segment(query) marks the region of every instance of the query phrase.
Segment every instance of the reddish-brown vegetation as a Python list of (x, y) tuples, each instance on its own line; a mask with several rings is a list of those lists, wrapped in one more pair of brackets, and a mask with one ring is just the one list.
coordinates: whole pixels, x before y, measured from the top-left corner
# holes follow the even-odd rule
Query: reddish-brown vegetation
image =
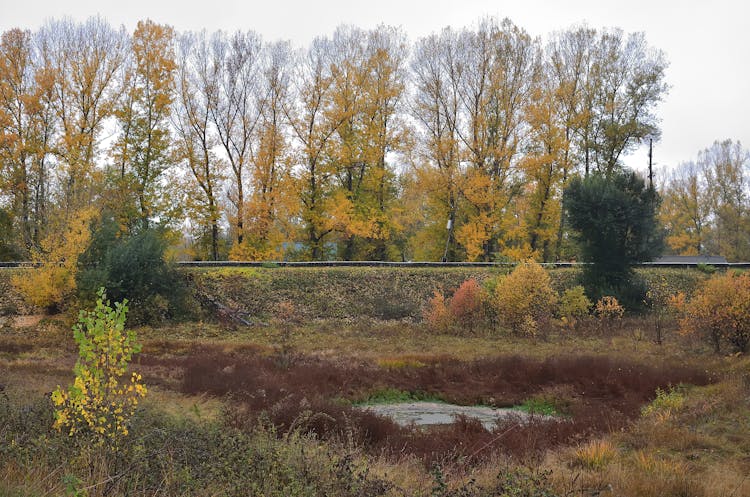
[[(372, 452), (395, 456), (406, 453), (415, 454), (428, 462), (460, 459), (472, 461), (487, 457), (488, 453), (500, 452), (522, 458), (538, 454), (549, 448), (620, 428), (638, 415), (640, 407), (654, 396), (655, 388), (682, 383), (705, 384), (711, 380), (703, 370), (666, 364), (648, 365), (595, 356), (569, 356), (540, 360), (517, 356), (500, 357), (467, 362), (444, 358), (432, 361), (423, 358), (421, 367), (382, 368), (370, 363), (344, 360), (334, 361), (313, 357), (298, 357), (292, 365), (276, 356), (264, 355), (255, 350), (227, 351), (202, 348), (180, 358), (143, 355), (139, 362), (148, 371), (181, 370), (181, 391), (191, 394), (227, 395), (232, 399), (226, 418), (234, 426), (253, 427), (263, 415), (282, 431), (298, 426), (323, 438), (354, 438)], [(570, 392), (568, 416), (558, 421), (506, 419), (490, 432), (473, 419), (460, 419), (452, 425), (423, 429), (403, 428), (389, 420), (351, 406), (349, 402), (367, 398), (370, 394), (387, 388), (419, 393), (461, 404), (517, 405), (532, 395), (556, 389)]]

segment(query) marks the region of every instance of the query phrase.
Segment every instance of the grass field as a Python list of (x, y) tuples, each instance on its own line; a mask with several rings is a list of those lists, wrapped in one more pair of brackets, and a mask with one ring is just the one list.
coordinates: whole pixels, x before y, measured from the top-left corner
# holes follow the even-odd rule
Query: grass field
[[(248, 488), (261, 495), (501, 495), (509, 488), (521, 489), (517, 495), (750, 495), (750, 363), (746, 358), (714, 356), (701, 344), (668, 331), (662, 346), (651, 341), (649, 317), (632, 318), (614, 330), (550, 333), (543, 339), (484, 334), (465, 336), (436, 334), (421, 323), (317, 320), (299, 324), (271, 321), (268, 325), (228, 329), (214, 323), (193, 323), (136, 330), (145, 347), (131, 367), (142, 373), (150, 392), (133, 425), (132, 449), (118, 462), (101, 463), (103, 456), (79, 451), (66, 437), (51, 430), (51, 407), (44, 394), (71, 382), (76, 353), (65, 321), (45, 320), (30, 328), (5, 330), (0, 337), (0, 371), (3, 387), (0, 493), (8, 495), (214, 495), (248, 495)], [(490, 431), (468, 418), (450, 425), (424, 429), (399, 427), (389, 420), (355, 409), (352, 405), (370, 398), (396, 398), (400, 395), (431, 398), (467, 405), (550, 405), (565, 418), (561, 422), (506, 420)]]

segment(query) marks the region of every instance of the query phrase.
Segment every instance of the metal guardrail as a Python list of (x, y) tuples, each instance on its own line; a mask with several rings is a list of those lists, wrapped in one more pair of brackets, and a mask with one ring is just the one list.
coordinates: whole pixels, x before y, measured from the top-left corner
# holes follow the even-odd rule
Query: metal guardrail
[[(513, 267), (517, 263), (491, 262), (401, 262), (379, 261), (279, 261), (272, 262), (243, 261), (177, 261), (177, 267), (199, 267), (206, 268), (239, 267), (273, 268), (296, 267), (308, 268), (321, 267), (363, 267), (430, 268), (473, 267), (480, 268), (485, 267), (492, 268)], [(718, 263), (660, 262), (641, 262), (633, 265), (637, 267), (690, 268), (694, 268), (700, 265), (708, 265), (718, 268), (735, 268), (739, 269), (750, 268), (750, 262)], [(0, 269), (38, 267), (40, 263), (24, 261), (16, 262), (0, 262)], [(539, 263), (545, 267), (555, 268), (572, 267), (579, 267), (588, 264), (580, 262), (556, 262), (552, 263)]]
[(15, 261), (13, 262), (0, 262), (0, 269), (15, 268), (31, 268), (40, 266), (42, 264), (28, 261)]

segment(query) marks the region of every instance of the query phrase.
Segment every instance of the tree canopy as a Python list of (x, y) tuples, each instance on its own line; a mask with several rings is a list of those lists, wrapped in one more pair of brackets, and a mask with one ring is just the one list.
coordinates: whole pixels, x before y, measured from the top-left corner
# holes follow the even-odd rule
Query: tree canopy
[(666, 93), (664, 54), (648, 45), (643, 34), (578, 26), (552, 35), (545, 44), (508, 19), (484, 19), (470, 28), (448, 28), (410, 43), (402, 30), (384, 25), (369, 30), (345, 25), (299, 49), (282, 42), (267, 43), (256, 32), (177, 32), (170, 26), (144, 19), (131, 34), (96, 17), (83, 22), (52, 20), (36, 31), (10, 29), (0, 39), (0, 209), (9, 214), (15, 258), (36, 255), (44, 242), (63, 232), (84, 207), (113, 214), (122, 235), (153, 227), (170, 229), (183, 235), (178, 257), (198, 259), (330, 259), (516, 261), (531, 258), (547, 261), (576, 257), (562, 213), (562, 192), (573, 175), (600, 172), (608, 175), (622, 166), (622, 157), (647, 137), (658, 137), (657, 106)]

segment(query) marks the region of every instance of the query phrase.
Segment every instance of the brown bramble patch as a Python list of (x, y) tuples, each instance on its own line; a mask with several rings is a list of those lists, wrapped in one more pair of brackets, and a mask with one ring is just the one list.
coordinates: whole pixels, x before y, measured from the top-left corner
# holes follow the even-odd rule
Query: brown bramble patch
[[(560, 356), (541, 360), (517, 355), (465, 361), (443, 357), (433, 362), (421, 357), (420, 367), (381, 367), (368, 361), (299, 356), (292, 365), (254, 349), (229, 351), (216, 347), (197, 347), (184, 357), (154, 357), (144, 353), (138, 362), (146, 375), (153, 368), (180, 369), (181, 375), (180, 390), (185, 394), (223, 396), (230, 398), (225, 420), (231, 425), (251, 429), (261, 419), (267, 419), (282, 432), (299, 428), (325, 439), (356, 440), (369, 452), (395, 458), (411, 453), (427, 463), (458, 461), (477, 463), (492, 454), (505, 454), (521, 459), (538, 456), (557, 446), (582, 443), (601, 434), (620, 429), (639, 416), (641, 407), (654, 397), (656, 389), (683, 383), (705, 385), (713, 380), (703, 371), (692, 367), (663, 364), (641, 364), (625, 360), (593, 356)], [(569, 392), (569, 417), (554, 421), (539, 417), (526, 421), (510, 418), (500, 421), (493, 430), (487, 430), (475, 420), (460, 418), (452, 425), (423, 428), (402, 427), (390, 420), (356, 408), (351, 402), (367, 398), (369, 394), (387, 388), (429, 395), (462, 405), (485, 404), (503, 407), (517, 405), (533, 395), (554, 390)]]

